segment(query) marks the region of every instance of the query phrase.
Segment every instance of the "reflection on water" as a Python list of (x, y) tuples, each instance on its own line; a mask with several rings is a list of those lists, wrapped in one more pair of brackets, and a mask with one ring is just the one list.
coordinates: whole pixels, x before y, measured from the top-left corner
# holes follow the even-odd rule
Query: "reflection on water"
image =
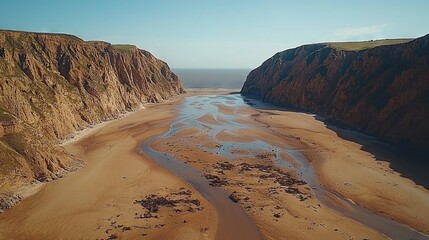
[[(176, 134), (179, 130), (189, 128), (198, 129), (214, 142), (221, 143), (214, 148), (195, 143), (195, 147), (232, 159), (241, 156), (249, 156), (254, 158), (258, 153), (270, 153), (275, 165), (294, 171), (304, 181), (309, 185), (317, 199), (325, 205), (393, 239), (429, 239), (428, 237), (413, 230), (404, 225), (395, 222), (372, 212), (355, 204), (339, 195), (323, 189), (318, 183), (313, 169), (300, 151), (285, 145), (276, 145), (260, 139), (255, 139), (244, 142), (232, 141), (217, 141), (216, 135), (231, 131), (244, 130), (261, 126), (243, 123), (237, 119), (250, 116), (240, 112), (240, 108), (246, 107), (270, 109), (274, 106), (251, 99), (247, 99), (238, 94), (218, 95), (196, 96), (187, 97), (179, 107), (179, 116), (171, 125), (170, 130), (158, 138), (168, 138)], [(153, 140), (144, 144), (143, 150), (170, 170), (189, 182), (204, 195), (208, 188), (213, 189), (201, 176), (192, 172), (192, 168), (185, 164), (180, 165), (180, 161), (176, 160), (170, 155), (168, 159), (168, 164), (163, 163), (164, 155), (149, 148)], [(288, 156), (293, 159), (293, 163), (284, 157)], [(237, 152), (235, 149), (246, 150)], [(193, 174), (197, 176), (191, 178)]]
[[(173, 124), (171, 129), (163, 137), (173, 136), (179, 129), (192, 128), (202, 131), (214, 142), (218, 141), (216, 137), (218, 134), (232, 131), (243, 130), (250, 128), (255, 128), (255, 126), (237, 121), (241, 117), (251, 117), (247, 115), (240, 113), (239, 109), (250, 105), (254, 105), (250, 99), (243, 99), (241, 95), (238, 94), (220, 95), (196, 96), (188, 97), (180, 107), (180, 114), (177, 121)], [(259, 139), (245, 142), (229, 141), (222, 141), (220, 146), (214, 149), (210, 147), (202, 145), (198, 145), (199, 148), (209, 152), (215, 153), (230, 158), (234, 158), (242, 156), (246, 156), (250, 154), (255, 155), (262, 152), (268, 152), (273, 154), (276, 165), (284, 167), (297, 173), (306, 178), (314, 175), (309, 167), (307, 162), (300, 152), (286, 146), (277, 146)], [(286, 158), (281, 157), (285, 155), (291, 156), (299, 162), (294, 167)], [(233, 109), (233, 114), (228, 114), (218, 109), (223, 106)], [(214, 123), (202, 120), (203, 116), (212, 116), (217, 121)], [(237, 152), (233, 149), (243, 149), (248, 152)]]

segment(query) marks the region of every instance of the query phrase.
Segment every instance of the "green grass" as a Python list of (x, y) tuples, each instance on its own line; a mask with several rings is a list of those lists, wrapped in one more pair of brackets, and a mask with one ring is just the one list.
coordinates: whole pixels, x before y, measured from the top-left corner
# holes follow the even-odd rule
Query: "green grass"
[(110, 46), (112, 47), (110, 48), (122, 51), (128, 51), (138, 48), (134, 45), (124, 44), (115, 44)]
[(415, 39), (386, 39), (382, 40), (377, 40), (358, 42), (331, 42), (327, 43), (328, 46), (339, 50), (356, 51), (363, 50), (385, 45), (392, 45), (404, 43), (411, 41)]
[(23, 35), (29, 36), (33, 34), (36, 35), (43, 35), (56, 36), (60, 36), (68, 39), (80, 41), (84, 41), (82, 39), (74, 35), (65, 33), (56, 33), (38, 32), (25, 31), (13, 30), (6, 30), (0, 29), (0, 34), (1, 32), (5, 33), (10, 32), (20, 33)]

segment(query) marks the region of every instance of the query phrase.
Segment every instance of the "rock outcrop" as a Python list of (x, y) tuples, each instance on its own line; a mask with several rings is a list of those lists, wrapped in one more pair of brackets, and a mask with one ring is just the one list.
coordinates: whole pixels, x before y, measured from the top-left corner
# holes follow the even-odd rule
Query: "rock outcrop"
[(386, 45), (360, 50), (347, 50), (336, 48), (334, 44), (317, 44), (307, 45), (277, 53), (249, 74), (240, 93), (247, 95), (252, 95), (278, 105), (293, 107), (303, 110), (314, 112), (347, 126), (377, 137), (385, 141), (398, 144), (405, 143), (428, 148), (429, 141), (429, 35), (411, 41), (392, 45)]
[(36, 181), (45, 181), (56, 178), (80, 165), (78, 161), (64, 151), (58, 144), (76, 131), (101, 121), (115, 118), (120, 114), (140, 107), (146, 102), (157, 102), (184, 92), (181, 82), (175, 74), (171, 72), (167, 64), (156, 58), (148, 52), (131, 45), (114, 45), (104, 42), (86, 42), (74, 36), (61, 34), (48, 34), (7, 31), (0, 31), (0, 193), (6, 194), (19, 186)]

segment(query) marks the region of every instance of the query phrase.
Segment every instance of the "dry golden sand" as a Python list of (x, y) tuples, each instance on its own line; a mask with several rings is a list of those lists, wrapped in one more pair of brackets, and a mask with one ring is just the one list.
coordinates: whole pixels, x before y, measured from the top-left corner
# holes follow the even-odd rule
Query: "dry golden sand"
[[(123, 239), (135, 239), (145, 235), (145, 239), (214, 239), (217, 224), (216, 213), (207, 201), (187, 184), (154, 163), (138, 152), (137, 148), (139, 144), (149, 137), (166, 131), (171, 120), (174, 116), (174, 110), (178, 100), (174, 102), (154, 105), (132, 114), (123, 119), (111, 123), (87, 135), (85, 139), (78, 141), (66, 146), (67, 151), (86, 161), (86, 165), (83, 169), (62, 179), (48, 183), (36, 194), (26, 199), (12, 209), (0, 215), (0, 239), (100, 239), (115, 235)], [(140, 200), (152, 194), (164, 197), (177, 198), (174, 193), (189, 190), (193, 193), (189, 198), (199, 200), (203, 209), (192, 212), (187, 211), (177, 212), (173, 208), (161, 207), (157, 218), (141, 219), (136, 217), (148, 212), (141, 206), (133, 201)], [(190, 206), (178, 206), (176, 210), (186, 209)]]
[(323, 122), (317, 120), (310, 114), (272, 110), (255, 118), (261, 122), (268, 125), (271, 130), (280, 134), (293, 136), (309, 147), (308, 151), (303, 152), (312, 162), (318, 175), (319, 180), (325, 188), (338, 193), (371, 210), (385, 215), (399, 222), (404, 223), (424, 233), (429, 233), (429, 192), (408, 179), (402, 177), (390, 168), (388, 162), (376, 161), (373, 155), (361, 149), (362, 145), (341, 138), (333, 131), (327, 128)]
[[(207, 146), (216, 146), (221, 149), (222, 141), (214, 142), (207, 138), (205, 133), (195, 134), (184, 135), (184, 130), (180, 136), (176, 136), (156, 142), (153, 147), (158, 150), (168, 152), (176, 158), (183, 161), (207, 174), (216, 175), (229, 183), (224, 187), (228, 192), (233, 193), (241, 199), (240, 204), (251, 216), (266, 239), (348, 239), (352, 238), (357, 239), (384, 239), (381, 235), (349, 219), (342, 216), (326, 207), (322, 207), (318, 201), (313, 197), (301, 202), (298, 195), (285, 194), (283, 188), (272, 179), (259, 177), (273, 172), (263, 172), (256, 169), (249, 171), (240, 172), (242, 163), (272, 165), (272, 159), (261, 160), (261, 159), (239, 157), (231, 159), (212, 152), (202, 150), (194, 147), (195, 142)], [(233, 165), (233, 169), (220, 171), (218, 164), (227, 162)], [(311, 196), (311, 191), (305, 186), (297, 186), (306, 196)], [(245, 134), (241, 133), (242, 138), (258, 134), (258, 130), (254, 131), (249, 130)], [(178, 151), (175, 149), (183, 149)]]
[[(427, 232), (428, 216), (428, 191), (401, 177), (390, 169), (387, 164), (380, 164), (368, 153), (360, 149), (360, 145), (343, 139), (309, 114), (273, 110), (260, 112), (247, 107), (233, 111), (230, 107), (221, 111), (227, 114), (242, 114), (239, 121), (256, 127), (251, 129), (225, 130), (216, 135), (216, 140), (209, 139), (204, 131), (197, 133), (192, 128), (192, 134), (186, 134), (186, 129), (176, 136), (159, 141), (153, 145), (156, 149), (170, 153), (176, 158), (185, 162), (207, 174), (215, 175), (228, 182), (224, 188), (238, 196), (241, 206), (247, 210), (259, 227), (266, 239), (366, 239), (384, 239), (381, 235), (353, 221), (322, 205), (312, 196), (308, 188), (299, 187), (300, 191), (311, 197), (303, 202), (294, 195), (282, 194), (282, 188), (268, 178), (260, 178), (264, 173), (254, 169), (248, 173), (240, 171), (241, 163), (272, 165), (272, 160), (264, 161), (253, 158), (227, 158), (213, 151), (207, 151), (196, 148), (195, 142), (210, 149), (222, 148), (222, 141), (248, 142), (258, 138), (276, 145), (285, 145), (297, 148), (309, 159), (316, 168), (319, 180), (324, 187), (376, 212), (383, 212), (386, 216), (407, 224), (423, 232)], [(232, 164), (233, 169), (225, 171), (216, 167), (225, 162)], [(233, 154), (250, 152), (250, 150), (236, 148)], [(213, 124), (210, 119), (200, 118), (201, 121)], [(174, 149), (181, 149), (185, 151), (178, 151)]]
[[(212, 148), (220, 148), (224, 139), (244, 142), (258, 138), (277, 145), (285, 144), (302, 150), (316, 168), (320, 180), (325, 187), (377, 212), (382, 212), (421, 231), (427, 232), (429, 211), (428, 192), (391, 170), (386, 163), (378, 164), (371, 155), (360, 149), (360, 145), (340, 138), (323, 124), (307, 114), (272, 110), (261, 113), (249, 107), (234, 110), (220, 106), (219, 110), (229, 114), (242, 114), (240, 121), (256, 127), (247, 130), (229, 131), (218, 134), (216, 142), (206, 137), (206, 133), (197, 129), (187, 128), (180, 131), (173, 137), (155, 142), (153, 148), (173, 155), (178, 159), (205, 173), (219, 176), (228, 183), (224, 188), (241, 200), (236, 205), (243, 207), (253, 219), (266, 239), (384, 239), (378, 233), (361, 225), (320, 204), (306, 185), (294, 185), (302, 194), (286, 194), (283, 187), (266, 175), (275, 174), (274, 168), (260, 169), (254, 167), (244, 168), (242, 164), (273, 166), (269, 153), (258, 153), (268, 157), (254, 158), (241, 157), (227, 158), (215, 152), (204, 151), (196, 147), (196, 143)], [(86, 165), (83, 169), (62, 179), (48, 183), (36, 194), (26, 199), (14, 208), (0, 215), (0, 239), (100, 239), (115, 235), (122, 239), (137, 239), (144, 235), (145, 239), (215, 239), (217, 225), (216, 212), (209, 202), (189, 185), (157, 165), (137, 150), (139, 144), (149, 137), (165, 132), (175, 115), (175, 107), (181, 98), (173, 102), (150, 105), (145, 109), (93, 131), (83, 139), (66, 146), (67, 151), (86, 161)], [(169, 198), (187, 198), (200, 200), (200, 209), (190, 212), (185, 210), (195, 206), (161, 207), (157, 218), (138, 218), (148, 211), (133, 201), (143, 199), (151, 194)], [(199, 119), (214, 124), (222, 124), (209, 116)], [(232, 163), (230, 170), (219, 168), (219, 163)], [(193, 193), (189, 196), (176, 195), (187, 190)], [(192, 92), (189, 94), (209, 94), (214, 92)], [(244, 152), (250, 150), (236, 149)]]

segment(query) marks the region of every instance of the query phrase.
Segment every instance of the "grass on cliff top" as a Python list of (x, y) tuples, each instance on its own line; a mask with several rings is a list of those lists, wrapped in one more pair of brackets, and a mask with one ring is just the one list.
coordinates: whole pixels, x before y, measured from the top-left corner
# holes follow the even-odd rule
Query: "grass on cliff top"
[(68, 39), (80, 41), (84, 41), (82, 39), (74, 35), (66, 33), (58, 33), (40, 32), (23, 31), (15, 30), (10, 30), (0, 29), (0, 33), (2, 33), (4, 34), (9, 32), (22, 34), (23, 35), (27, 35), (27, 37), (31, 35), (41, 35), (56, 36), (60, 36), (65, 38)]
[(333, 48), (340, 50), (356, 51), (363, 50), (385, 45), (392, 45), (404, 43), (411, 41), (415, 39), (385, 39), (383, 40), (375, 40), (359, 42), (331, 42), (327, 43), (327, 45)]
[(122, 51), (128, 51), (138, 48), (134, 45), (124, 44), (113, 44), (112, 43), (111, 48)]

